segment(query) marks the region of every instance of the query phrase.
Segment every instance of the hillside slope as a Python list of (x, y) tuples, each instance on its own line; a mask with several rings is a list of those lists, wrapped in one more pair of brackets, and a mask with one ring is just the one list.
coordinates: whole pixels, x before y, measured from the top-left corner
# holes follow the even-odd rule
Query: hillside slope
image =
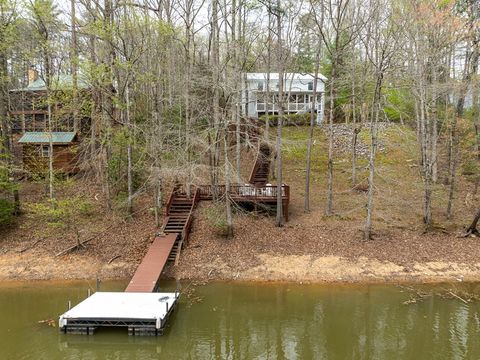
[[(291, 187), (290, 221), (282, 228), (275, 228), (273, 216), (250, 214), (236, 207), (234, 239), (226, 240), (222, 234), (222, 204), (202, 203), (197, 212), (189, 244), (183, 252), (178, 267), (169, 266), (168, 275), (181, 278), (218, 279), (321, 281), (386, 281), (409, 280), (480, 279), (480, 249), (477, 238), (457, 238), (458, 234), (470, 219), (473, 209), (480, 199), (479, 195), (473, 195), (474, 185), (469, 176), (461, 175), (465, 166), (459, 166), (459, 176), (453, 218), (448, 220), (444, 217), (448, 188), (444, 184), (445, 164), (440, 164), (440, 180), (434, 191), (434, 220), (437, 226), (434, 231), (425, 232), (422, 223), (422, 183), (416, 163), (418, 156), (414, 133), (407, 127), (385, 126), (380, 136), (381, 150), (378, 154), (374, 219), (375, 239), (367, 242), (362, 240), (361, 232), (365, 215), (366, 194), (352, 189), (348, 129), (338, 128), (335, 159), (334, 204), (335, 216), (327, 218), (324, 214), (326, 187), (327, 137), (322, 129), (315, 129), (315, 142), (312, 163), (311, 212), (307, 214), (303, 211), (307, 128), (287, 127), (284, 131), (284, 179)], [(83, 248), (59, 257), (54, 255), (75, 243), (74, 234), (67, 229), (52, 227), (28, 211), (14, 224), (1, 231), (0, 252), (0, 279), (34, 279), (125, 278), (131, 275), (143, 256), (155, 233), (150, 195), (144, 194), (136, 198), (136, 212), (133, 219), (126, 220), (121, 216), (104, 212), (100, 189), (91, 184), (79, 181), (63, 186), (57, 196), (67, 198), (82, 192), (92, 205), (91, 212), (78, 217), (77, 225), (82, 239), (95, 238)], [(368, 142), (368, 131), (360, 134), (361, 141), (358, 168), (358, 182), (366, 185)], [(45, 190), (41, 184), (25, 183), (22, 189), (23, 200), (28, 204), (43, 202)], [(244, 175), (248, 174), (255, 153), (251, 151), (243, 155)]]

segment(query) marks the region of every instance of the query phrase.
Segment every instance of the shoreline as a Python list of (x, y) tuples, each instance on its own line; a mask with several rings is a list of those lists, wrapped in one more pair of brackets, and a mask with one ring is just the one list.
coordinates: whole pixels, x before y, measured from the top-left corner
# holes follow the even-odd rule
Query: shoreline
[[(161, 279), (170, 280), (209, 282), (214, 281), (226, 281), (262, 283), (326, 284), (357, 284), (361, 285), (380, 284), (422, 284), (474, 282), (480, 282), (480, 263), (471, 264), (433, 261), (403, 265), (361, 257), (357, 260), (334, 256), (292, 255), (277, 256), (266, 254), (258, 254), (259, 265), (246, 269), (238, 268), (219, 259), (208, 264), (196, 264), (189, 266), (180, 262), (179, 266), (167, 265)], [(48, 281), (68, 282), (82, 280), (93, 281), (98, 277), (102, 281), (129, 281), (138, 264), (121, 261), (115, 261), (109, 264), (87, 255), (71, 255), (59, 258), (46, 254), (32, 256), (28, 254), (7, 253), (0, 255), (0, 282), (4, 283)]]

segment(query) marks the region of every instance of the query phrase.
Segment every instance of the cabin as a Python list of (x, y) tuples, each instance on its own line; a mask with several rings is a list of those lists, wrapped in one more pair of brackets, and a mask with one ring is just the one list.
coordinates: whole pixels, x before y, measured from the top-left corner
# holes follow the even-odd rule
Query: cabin
[[(9, 115), (10, 132), (14, 138), (14, 141), (18, 140), (18, 136), (27, 132), (47, 131), (48, 125), (48, 114), (47, 91), (46, 84), (39, 74), (34, 68), (30, 68), (28, 72), (28, 84), (24, 87), (14, 89), (9, 92), (10, 98), (8, 115)], [(52, 130), (56, 131), (67, 132), (76, 131), (79, 133), (85, 133), (89, 130), (91, 120), (89, 112), (84, 110), (88, 106), (89, 90), (88, 86), (81, 76), (79, 78), (77, 82), (78, 91), (76, 103), (72, 102), (73, 86), (73, 80), (71, 75), (54, 75), (51, 80), (50, 93), (50, 100), (52, 115)], [(74, 113), (77, 113), (77, 128), (75, 130), (74, 117)]]
[[(35, 68), (31, 67), (28, 71), (26, 85), (8, 92), (10, 97), (8, 114), (9, 122), (10, 143), (16, 165), (23, 168), (29, 173), (44, 173), (48, 167), (50, 133), (52, 137), (54, 157), (54, 170), (66, 174), (72, 174), (77, 172), (77, 159), (78, 147), (81, 136), (89, 132), (91, 124), (90, 109), (90, 89), (83, 77), (79, 76), (77, 83), (77, 94), (76, 101), (73, 101), (73, 79), (71, 75), (53, 75), (51, 81), (51, 85), (48, 93), (45, 81), (39, 75)], [(49, 125), (48, 100), (50, 104), (51, 116)]]
[[(243, 75), (244, 83), (244, 88), (242, 92), (242, 112), (245, 117), (258, 118), (266, 113), (273, 114), (277, 114), (279, 109), (278, 107), (279, 73), (261, 73), (247, 73)], [(313, 106), (314, 74), (290, 73), (284, 73), (284, 114), (299, 114), (310, 112)], [(321, 124), (324, 117), (325, 91), (325, 84), (328, 78), (318, 73), (317, 82), (315, 108), (317, 124)], [(268, 100), (266, 96), (267, 92), (267, 79), (268, 81), (268, 90), (270, 99)]]
[(77, 166), (78, 158), (78, 141), (76, 132), (25, 132), (18, 141), (21, 151), (19, 160), (22, 162), (24, 168), (28, 173), (41, 175), (47, 173), (49, 166), (50, 144), (52, 144), (53, 152), (53, 167), (56, 172), (67, 174), (75, 174), (78, 170)]

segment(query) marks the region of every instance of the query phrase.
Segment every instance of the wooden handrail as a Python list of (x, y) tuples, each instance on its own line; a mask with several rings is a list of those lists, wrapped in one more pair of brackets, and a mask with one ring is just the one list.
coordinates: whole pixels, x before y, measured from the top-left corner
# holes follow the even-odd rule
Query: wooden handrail
[(169, 215), (170, 208), (175, 195), (176, 194), (178, 190), (181, 186), (180, 184), (175, 184), (171, 192), (168, 200), (165, 207), (165, 214), (168, 215)]
[(165, 206), (165, 215), (169, 215), (170, 206), (171, 206), (173, 199), (175, 191), (172, 191), (170, 194), (169, 198)]
[(182, 230), (182, 244), (183, 246), (183, 242), (187, 242), (189, 235), (191, 224), (193, 220), (193, 213), (195, 209), (197, 203), (199, 202), (200, 198), (200, 190), (197, 186), (196, 188), (192, 203), (188, 216), (188, 219), (183, 229)]
[(256, 158), (255, 161), (254, 165), (251, 171), (249, 179), (249, 183), (253, 183), (254, 179), (255, 176), (259, 166), (260, 149), (261, 147), (260, 142), (258, 145)]

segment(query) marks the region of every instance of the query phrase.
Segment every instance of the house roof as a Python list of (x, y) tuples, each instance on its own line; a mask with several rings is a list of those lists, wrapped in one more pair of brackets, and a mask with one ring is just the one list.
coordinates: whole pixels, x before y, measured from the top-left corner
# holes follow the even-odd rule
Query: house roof
[[(73, 88), (73, 79), (72, 75), (60, 75), (56, 76), (52, 76), (51, 81), (51, 89), (56, 90), (60, 90), (64, 89)], [(46, 84), (44, 78), (38, 78), (38, 79), (28, 84), (27, 87), (11, 90), (14, 91), (46, 91)], [(89, 88), (88, 84), (85, 79), (81, 76), (79, 76), (77, 82), (78, 88), (83, 89), (87, 89)]]
[[(310, 81), (314, 80), (315, 74), (307, 73), (284, 73), (285, 77), (287, 80)], [(267, 80), (267, 73), (246, 73), (247, 80)], [(279, 78), (278, 73), (272, 72), (270, 74), (270, 80), (278, 80)], [(323, 80), (321, 81), (326, 81), (327, 79), (325, 76), (319, 73), (317, 78)]]
[(74, 140), (76, 136), (75, 132), (27, 132), (17, 141), (20, 143), (50, 143), (50, 135), (52, 143), (61, 144), (66, 144), (70, 143)]

